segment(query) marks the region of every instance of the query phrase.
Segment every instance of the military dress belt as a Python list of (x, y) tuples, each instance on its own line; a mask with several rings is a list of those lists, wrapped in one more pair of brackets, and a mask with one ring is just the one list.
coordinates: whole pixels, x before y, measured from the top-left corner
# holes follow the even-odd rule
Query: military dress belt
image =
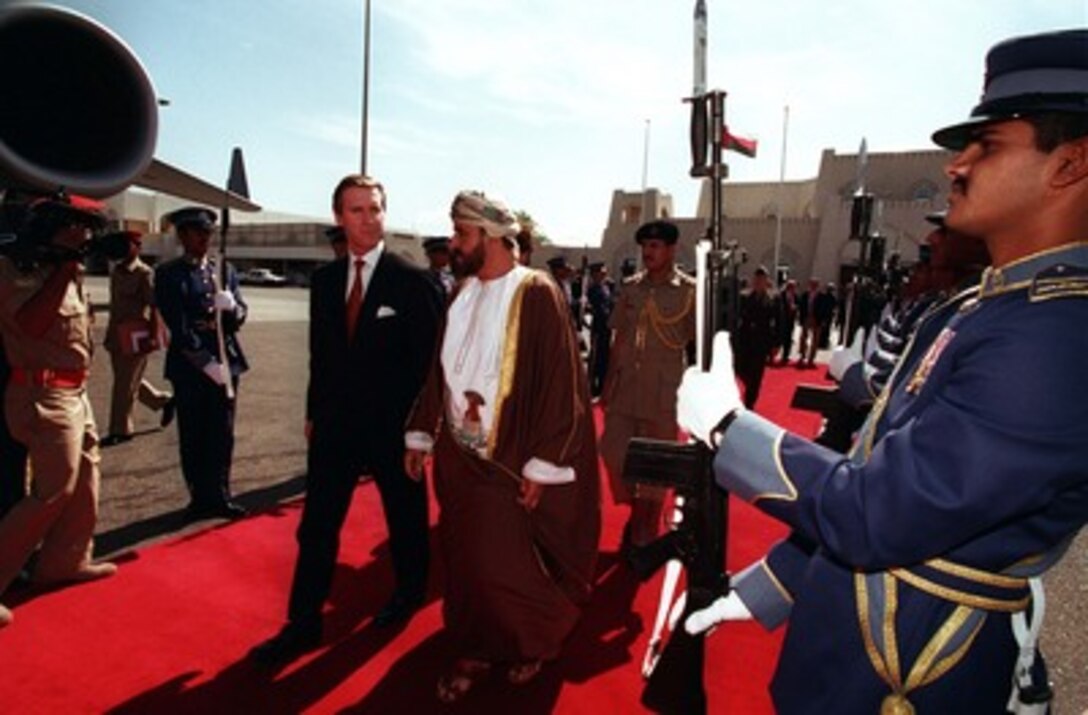
[(52, 388), (81, 388), (85, 383), (89, 372), (84, 369), (71, 369), (73, 370), (43, 368), (33, 369), (13, 367), (9, 380), (10, 384), (25, 386), (34, 386)]
[(895, 578), (931, 595), (957, 604), (990, 611), (1015, 612), (1025, 610), (1031, 599), (1028, 578), (984, 571), (942, 559), (932, 559), (924, 563), (908, 568), (891, 568), (890, 572)]

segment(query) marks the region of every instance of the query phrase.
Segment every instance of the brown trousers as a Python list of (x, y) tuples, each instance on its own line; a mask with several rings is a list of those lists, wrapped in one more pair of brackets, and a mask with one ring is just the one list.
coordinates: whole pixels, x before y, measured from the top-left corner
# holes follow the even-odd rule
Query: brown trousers
[(125, 436), (133, 434), (134, 428), (132, 414), (135, 400), (138, 398), (141, 403), (153, 411), (160, 411), (170, 398), (170, 394), (157, 389), (143, 377), (148, 359), (146, 355), (124, 355), (118, 352), (110, 352), (111, 364), (114, 376), (108, 434)]
[(0, 523), (0, 594), (13, 581), (37, 546), (41, 545), (34, 576), (37, 581), (60, 581), (73, 574), (90, 560), (97, 514), (99, 482), (99, 461), (98, 440), (91, 406), (84, 389), (52, 388), (9, 384), (5, 400), (6, 417), (13, 437), (26, 445), (32, 478), (29, 495), (17, 503)]
[(604, 428), (599, 445), (599, 450), (607, 469), (614, 502), (620, 504), (630, 504), (635, 497), (659, 501), (663, 500), (667, 490), (656, 487), (640, 485), (635, 489), (625, 483), (622, 477), (628, 443), (632, 438), (639, 437), (666, 440), (677, 440), (678, 428), (674, 419), (661, 419), (649, 420), (606, 411)]

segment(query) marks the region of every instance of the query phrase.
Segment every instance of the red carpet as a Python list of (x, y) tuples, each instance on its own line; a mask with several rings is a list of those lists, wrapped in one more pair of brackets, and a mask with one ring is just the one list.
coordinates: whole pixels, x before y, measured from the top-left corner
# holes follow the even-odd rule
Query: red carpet
[[(493, 677), (458, 706), (440, 707), (434, 697), (434, 680), (451, 654), (442, 634), (438, 594), (403, 630), (375, 628), (370, 621), (390, 593), (391, 577), (376, 489), (369, 484), (358, 489), (343, 537), (341, 559), (326, 623), (328, 646), (280, 672), (268, 673), (251, 666), (243, 657), (252, 645), (275, 632), (282, 623), (296, 548), (293, 536), (300, 510), (300, 501), (236, 523), (137, 551), (128, 558), (115, 578), (25, 599), (15, 594), (16, 623), (0, 633), (0, 709), (9, 713), (147, 713), (306, 712), (397, 713), (444, 712), (593, 713), (640, 712), (641, 679), (638, 671), (658, 597), (660, 577), (640, 586), (616, 561), (615, 551), (626, 514), (606, 497), (598, 589), (561, 662), (549, 666), (533, 684), (518, 690)], [(754, 623), (724, 626), (708, 640), (707, 677), (712, 712), (771, 713), (766, 689), (781, 640), (781, 631), (769, 635)], [(728, 565), (735, 570), (757, 558), (785, 529), (747, 506), (732, 501)], [(813, 434), (819, 417), (787, 409), (796, 382), (818, 382), (817, 372), (790, 368), (769, 369), (758, 410), (799, 432)], [(437, 587), (443, 576), (436, 571), (432, 583)]]

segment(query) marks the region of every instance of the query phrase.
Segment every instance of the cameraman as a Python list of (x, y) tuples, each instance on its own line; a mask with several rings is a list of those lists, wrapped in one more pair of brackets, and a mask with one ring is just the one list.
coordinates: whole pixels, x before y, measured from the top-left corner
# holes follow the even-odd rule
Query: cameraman
[[(98, 207), (65, 199), (41, 199), (30, 205), (19, 240), (32, 242), (41, 260), (19, 264), (9, 256), (0, 256), (0, 330), (11, 368), (5, 399), (5, 414), (12, 437), (26, 445), (33, 476), (29, 495), (18, 502), (0, 522), (0, 595), (11, 584), (40, 542), (33, 580), (40, 583), (87, 581), (112, 575), (117, 569), (112, 563), (91, 563), (99, 480), (98, 440), (93, 415), (85, 387), (92, 354), (89, 305), (81, 285), (80, 249), (90, 239), (91, 229), (105, 222)], [(12, 612), (0, 605), (0, 628), (12, 622)], [(44, 223), (48, 232), (36, 231)]]

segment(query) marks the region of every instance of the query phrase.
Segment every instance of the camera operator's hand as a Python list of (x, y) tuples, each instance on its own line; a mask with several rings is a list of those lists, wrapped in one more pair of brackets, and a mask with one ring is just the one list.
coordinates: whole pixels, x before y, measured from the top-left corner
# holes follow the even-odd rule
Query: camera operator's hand
[(237, 307), (237, 303), (232, 293), (226, 290), (219, 290), (214, 297), (214, 308), (219, 311), (226, 312), (233, 312)]
[(217, 360), (213, 359), (203, 366), (203, 370), (204, 374), (215, 383), (220, 386), (225, 386), (228, 378), (228, 374), (224, 365)]
[(731, 591), (728, 595), (717, 599), (707, 607), (694, 612), (685, 619), (684, 626), (687, 633), (691, 635), (697, 635), (704, 632), (712, 632), (721, 622), (752, 620), (752, 614), (738, 596), (735, 591)]
[(728, 331), (721, 331), (714, 337), (711, 368), (707, 373), (696, 367), (688, 368), (684, 375), (677, 394), (677, 419), (681, 428), (705, 443), (710, 444), (710, 433), (726, 415), (742, 409), (743, 405), (736, 382), (733, 364), (733, 356)]

